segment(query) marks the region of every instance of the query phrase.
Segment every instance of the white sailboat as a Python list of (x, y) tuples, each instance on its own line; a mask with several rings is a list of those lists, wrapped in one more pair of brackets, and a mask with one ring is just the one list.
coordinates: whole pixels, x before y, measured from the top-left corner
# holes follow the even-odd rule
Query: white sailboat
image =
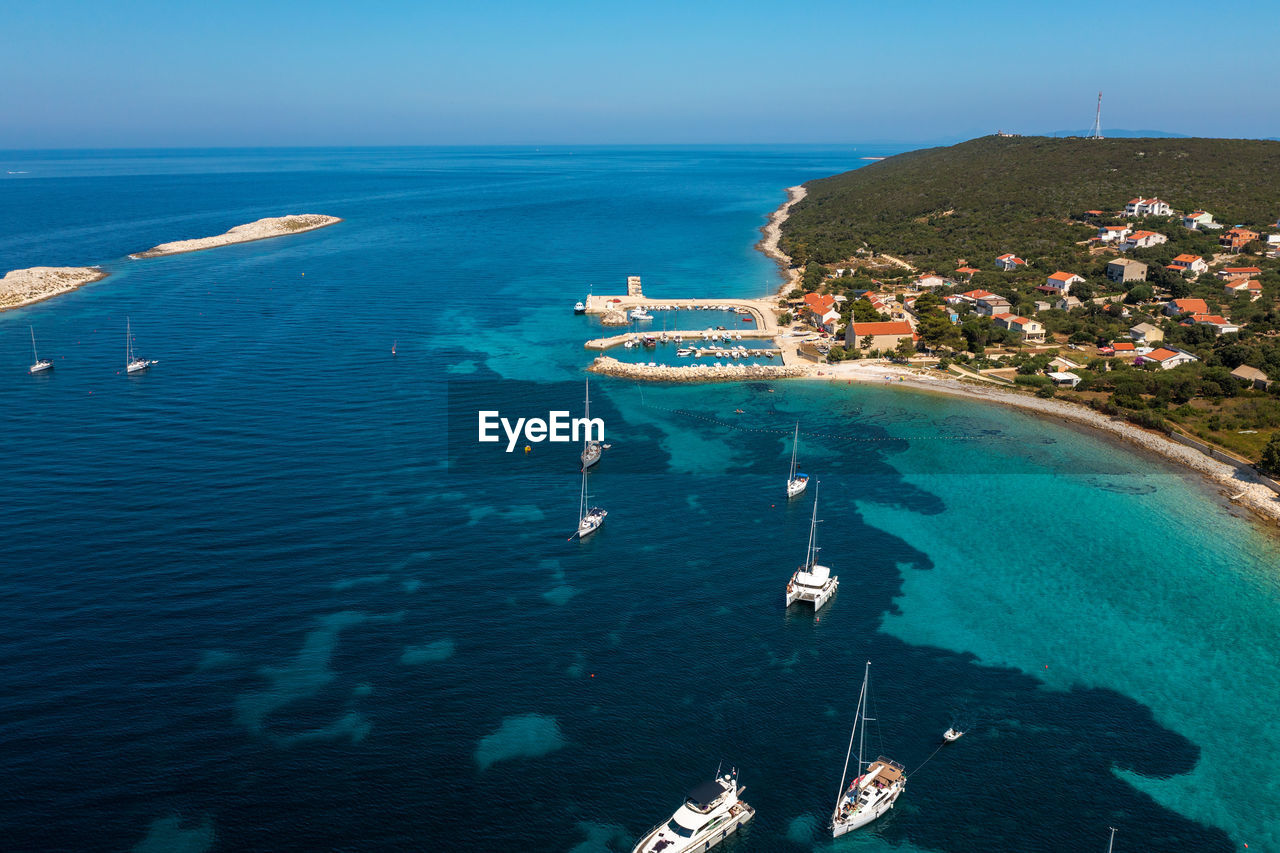
[(138, 357), (136, 357), (133, 351), (130, 319), (127, 316), (126, 349), (126, 370), (127, 374), (132, 374), (145, 371), (151, 366), (159, 362), (155, 360), (149, 360)]
[(575, 536), (581, 540), (593, 533), (601, 526), (607, 514), (607, 510), (600, 507), (588, 507), (587, 479), (588, 475), (585, 469), (582, 473), (582, 485), (580, 495), (580, 519), (577, 531), (568, 539), (572, 540)]
[(694, 788), (669, 820), (656, 826), (647, 833), (633, 849), (632, 853), (686, 853), (690, 851), (705, 851), (717, 845), (754, 817), (755, 809), (739, 798), (745, 788), (737, 785), (737, 771), (733, 771)]
[(29, 373), (33, 374), (50, 370), (54, 367), (53, 361), (49, 359), (40, 359), (37, 353), (33, 327), (30, 327), (33, 350), (33, 363), (29, 368)]
[(787, 484), (787, 492), (788, 498), (793, 498), (805, 491), (809, 479), (808, 475), (797, 471), (798, 433), (798, 423), (797, 421), (793, 443), (793, 452)]
[[(599, 461), (604, 450), (612, 446), (590, 438), (590, 428), (585, 430), (584, 441), (584, 446), (580, 457), (583, 471), (594, 465)], [(584, 419), (589, 422), (590, 418), (589, 411), (589, 378), (586, 382), (586, 395), (584, 399)]]
[[(882, 756), (871, 762), (863, 762), (867, 717), (869, 670), (871, 662), (867, 662), (854, 725), (851, 736), (837, 802), (832, 817), (832, 837), (838, 837), (873, 821), (893, 808), (895, 801), (905, 788), (906, 774), (902, 765)], [(854, 777), (846, 790), (844, 786), (855, 736), (859, 747)]]
[(831, 575), (830, 568), (817, 564), (817, 556), (820, 549), (816, 544), (817, 487), (815, 487), (815, 496), (810, 533), (805, 562), (800, 568), (796, 570), (787, 585), (785, 600), (788, 607), (798, 601), (812, 603), (815, 613), (823, 607), (834, 594), (838, 586), (838, 577)]

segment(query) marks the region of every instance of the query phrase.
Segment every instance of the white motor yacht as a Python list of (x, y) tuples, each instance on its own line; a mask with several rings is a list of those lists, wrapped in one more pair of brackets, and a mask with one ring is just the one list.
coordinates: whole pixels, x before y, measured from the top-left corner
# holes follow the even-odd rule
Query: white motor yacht
[(577, 301), (574, 306), (574, 313), (577, 315), (581, 315), (586, 313), (586, 304), (582, 301)]
[(787, 607), (797, 602), (805, 602), (813, 605), (815, 613), (823, 607), (835, 593), (838, 587), (838, 577), (831, 575), (830, 568), (817, 564), (816, 560), (819, 549), (816, 544), (816, 534), (817, 490), (815, 486), (815, 496), (809, 541), (805, 564), (795, 571), (787, 585), (785, 599)]
[(634, 320), (652, 320), (653, 316), (642, 306), (631, 310), (629, 313), (629, 317)]
[[(832, 816), (832, 837), (838, 837), (873, 821), (894, 807), (896, 800), (904, 790), (907, 779), (903, 765), (882, 756), (871, 762), (863, 763), (863, 751), (866, 733), (869, 671), (869, 661), (865, 670), (863, 683), (841, 783), (841, 791)], [(859, 751), (855, 768), (855, 776), (846, 790), (844, 784), (855, 737), (858, 738)]]
[(738, 798), (744, 789), (737, 785), (736, 770), (694, 788), (667, 822), (660, 824), (649, 831), (633, 849), (633, 853), (686, 853), (690, 851), (705, 851), (725, 840), (731, 834), (754, 817), (755, 809)]

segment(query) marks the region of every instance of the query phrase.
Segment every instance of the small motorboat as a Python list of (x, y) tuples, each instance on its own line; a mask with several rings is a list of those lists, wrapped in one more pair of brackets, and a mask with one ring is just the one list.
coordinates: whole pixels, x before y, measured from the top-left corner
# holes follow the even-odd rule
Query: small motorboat
[(964, 732), (953, 727), (950, 727), (943, 735), (944, 741), (948, 743), (954, 742), (959, 739), (964, 735)]
[(581, 315), (586, 313), (586, 307), (585, 302), (579, 301), (574, 304), (574, 313), (577, 315)]

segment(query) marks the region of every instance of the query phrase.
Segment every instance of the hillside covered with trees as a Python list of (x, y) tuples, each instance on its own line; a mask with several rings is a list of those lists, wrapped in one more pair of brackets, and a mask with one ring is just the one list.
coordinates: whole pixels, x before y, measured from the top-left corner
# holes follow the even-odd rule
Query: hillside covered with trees
[(1207, 209), (1228, 225), (1262, 226), (1275, 222), (1280, 202), (1280, 141), (1199, 139), (1105, 139), (988, 136), (951, 146), (904, 153), (847, 173), (806, 183), (809, 195), (794, 207), (783, 227), (782, 247), (800, 266), (811, 261), (828, 264), (869, 252), (898, 256), (924, 269), (953, 270), (961, 257), (979, 268), (989, 268), (995, 256), (1011, 251), (1037, 266), (1066, 268), (1084, 252), (1073, 247), (1082, 237), (1070, 220), (1091, 209), (1114, 212), (1135, 196), (1158, 197), (1180, 210)]

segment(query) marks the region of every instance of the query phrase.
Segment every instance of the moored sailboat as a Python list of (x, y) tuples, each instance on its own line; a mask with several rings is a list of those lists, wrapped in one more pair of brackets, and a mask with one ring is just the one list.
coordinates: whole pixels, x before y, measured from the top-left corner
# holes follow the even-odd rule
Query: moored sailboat
[(797, 471), (798, 435), (798, 423), (797, 421), (793, 441), (793, 452), (787, 484), (787, 494), (788, 498), (796, 497), (804, 491), (808, 482), (808, 475)]
[(599, 462), (604, 450), (612, 446), (591, 438), (589, 407), (589, 378), (586, 382), (586, 394), (584, 400), (584, 419), (588, 425), (585, 430), (584, 441), (584, 446), (580, 456), (583, 471)]
[(600, 507), (588, 507), (587, 479), (588, 475), (584, 468), (582, 475), (582, 485), (580, 495), (580, 520), (577, 530), (573, 536), (569, 537), (571, 541), (575, 536), (581, 540), (593, 533), (601, 526), (607, 514), (607, 510)]
[[(867, 662), (855, 719), (837, 801), (833, 812), (831, 825), (833, 837), (838, 837), (873, 821), (892, 809), (896, 800), (905, 789), (906, 775), (902, 765), (882, 756), (871, 762), (863, 762), (867, 717), (869, 673), (870, 662)], [(855, 737), (859, 747), (854, 777), (846, 790), (844, 786)]]
[(40, 359), (37, 353), (33, 327), (29, 326), (32, 341), (33, 351), (33, 363), (29, 368), (29, 373), (32, 374), (43, 372), (52, 369), (54, 365), (52, 360), (48, 359)]
[(151, 366), (159, 362), (155, 360), (148, 360), (134, 355), (133, 348), (133, 341), (131, 333), (131, 321), (127, 316), (126, 345), (126, 374), (132, 374), (142, 372), (147, 370)]
[(808, 546), (804, 565), (795, 571), (787, 585), (785, 599), (787, 607), (798, 601), (812, 603), (815, 613), (823, 607), (834, 594), (838, 586), (838, 577), (831, 575), (829, 567), (816, 564), (819, 549), (816, 543), (817, 507), (817, 487), (815, 487), (815, 495)]

